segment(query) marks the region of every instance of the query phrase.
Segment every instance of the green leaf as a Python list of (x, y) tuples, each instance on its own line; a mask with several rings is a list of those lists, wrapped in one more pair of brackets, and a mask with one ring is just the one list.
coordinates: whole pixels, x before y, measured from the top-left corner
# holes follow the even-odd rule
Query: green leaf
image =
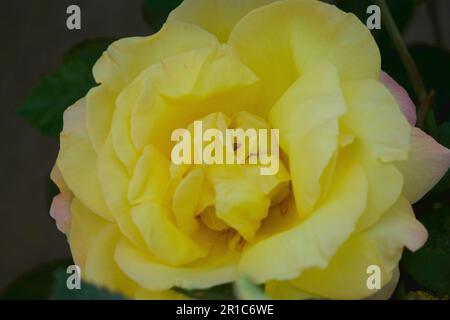
[(57, 136), (62, 128), (62, 116), (65, 109), (84, 96), (95, 84), (92, 73), (92, 68), (97, 60), (112, 41), (112, 39), (97, 39), (83, 42), (79, 44), (67, 53), (58, 69), (52, 73), (42, 78), (41, 81), (34, 86), (24, 103), (19, 107), (18, 114), (23, 117), (41, 132), (48, 135)]
[(206, 289), (202, 290), (199, 289), (189, 290), (181, 288), (174, 288), (175, 291), (185, 295), (190, 298), (202, 300), (235, 300), (236, 298), (234, 295), (233, 286), (230, 282), (226, 284), (220, 285)]
[(24, 299), (28, 300), (33, 299), (48, 299), (50, 296), (53, 279), (53, 275), (56, 270), (63, 268), (65, 268), (73, 263), (70, 259), (58, 261), (45, 264), (25, 273), (9, 285), (0, 296), (1, 299), (15, 300), (18, 299)]
[(252, 282), (249, 278), (245, 277), (242, 277), (238, 279), (238, 280), (235, 284), (236, 296), (237, 294), (238, 299), (243, 300), (268, 300), (269, 298), (265, 295), (263, 287)]
[(155, 32), (159, 30), (165, 22), (170, 12), (181, 4), (182, 0), (144, 0), (143, 7), (143, 14), (144, 18), (147, 23)]
[(57, 270), (54, 275), (54, 283), (52, 289), (51, 299), (58, 300), (125, 300), (126, 298), (122, 295), (117, 293), (113, 293), (105, 289), (97, 287), (89, 283), (82, 281), (80, 289), (76, 289), (68, 290), (66, 282), (69, 275), (63, 270)]
[(446, 295), (450, 295), (450, 240), (449, 236), (450, 232), (450, 207), (445, 207), (425, 213), (420, 216), (421, 221), (427, 229), (429, 233), (429, 239), (423, 248), (414, 253), (405, 251), (402, 261), (403, 265), (411, 277), (419, 284), (425, 288), (438, 294)]

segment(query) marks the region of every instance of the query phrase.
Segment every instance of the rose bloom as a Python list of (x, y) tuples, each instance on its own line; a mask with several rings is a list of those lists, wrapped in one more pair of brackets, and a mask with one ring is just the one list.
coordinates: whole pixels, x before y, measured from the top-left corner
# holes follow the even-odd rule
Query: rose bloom
[[(273, 299), (327, 298), (338, 299), (382, 298), (390, 295), (398, 279), (398, 265), (404, 246), (414, 252), (426, 242), (428, 232), (415, 218), (411, 205), (432, 188), (446, 172), (450, 164), (450, 152), (415, 126), (415, 107), (405, 91), (380, 69), (380, 52), (369, 31), (355, 16), (319, 1), (221, 0), (185, 0), (169, 17), (162, 29), (154, 35), (122, 39), (112, 44), (92, 69), (98, 85), (65, 112), (60, 151), (51, 176), (62, 192), (54, 200), (51, 210), (60, 230), (66, 233), (75, 263), (80, 266), (85, 280), (133, 298), (171, 299), (184, 297), (172, 288), (203, 289), (234, 281), (243, 274), (264, 287), (266, 294)], [(276, 175), (261, 175), (259, 165), (174, 165), (171, 161), (171, 133), (178, 128), (192, 129), (193, 121), (203, 120), (203, 128), (277, 128), (280, 134), (280, 167)], [(379, 265), (382, 289), (378, 292), (367, 287), (367, 267)]]

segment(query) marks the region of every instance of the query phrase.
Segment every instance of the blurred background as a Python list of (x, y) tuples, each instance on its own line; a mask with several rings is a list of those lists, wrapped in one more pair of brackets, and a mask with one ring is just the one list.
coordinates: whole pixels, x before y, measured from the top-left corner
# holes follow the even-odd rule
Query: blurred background
[[(58, 146), (58, 139), (40, 133), (22, 118), (17, 115), (18, 108), (25, 100), (31, 89), (41, 77), (55, 70), (60, 64), (64, 53), (82, 40), (101, 37), (114, 38), (150, 34), (153, 30), (145, 23), (141, 9), (143, 1), (139, 0), (78, 0), (26, 0), (21, 1), (3, 0), (0, 21), (1, 44), (0, 57), (1, 68), (0, 87), (1, 104), (0, 113), (0, 137), (1, 141), (0, 164), (0, 291), (24, 272), (44, 263), (71, 256), (64, 235), (58, 232), (54, 222), (49, 216), (48, 176), (57, 154)], [(404, 29), (404, 36), (408, 44), (435, 44), (439, 40), (444, 47), (450, 48), (450, 0), (436, 0), (435, 4), (437, 9), (434, 20), (441, 30), (441, 39), (437, 39), (426, 4), (422, 3), (415, 10)], [(66, 8), (72, 4), (80, 5), (82, 29), (70, 31), (66, 27)], [(441, 71), (449, 73), (450, 69)]]

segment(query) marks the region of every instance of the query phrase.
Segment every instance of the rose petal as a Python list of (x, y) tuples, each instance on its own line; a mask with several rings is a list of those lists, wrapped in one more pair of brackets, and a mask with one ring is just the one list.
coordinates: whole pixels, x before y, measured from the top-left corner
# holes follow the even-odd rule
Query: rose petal
[(411, 147), (408, 159), (405, 161), (396, 162), (396, 167), (400, 170), (404, 177), (404, 188), (403, 192), (410, 202), (414, 203), (421, 199), (426, 193), (434, 187), (445, 174), (450, 166), (450, 150), (439, 144), (430, 136), (418, 128), (413, 128), (411, 139)]
[(402, 112), (412, 126), (415, 126), (417, 118), (416, 115), (416, 107), (406, 90), (384, 71), (382, 71), (380, 76), (380, 80), (396, 99), (399, 105)]
[(50, 211), (50, 215), (56, 222), (57, 227), (62, 233), (66, 234), (69, 229), (70, 221), (70, 213), (71, 195), (67, 193), (60, 193), (54, 197), (51, 206)]

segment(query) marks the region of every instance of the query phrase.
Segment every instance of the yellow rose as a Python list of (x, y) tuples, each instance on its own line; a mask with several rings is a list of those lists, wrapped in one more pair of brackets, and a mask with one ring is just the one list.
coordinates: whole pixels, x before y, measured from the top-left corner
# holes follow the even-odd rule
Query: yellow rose
[[(317, 297), (339, 299), (367, 298), (377, 292), (367, 287), (367, 268), (372, 265), (380, 266), (382, 287), (392, 289), (403, 247), (416, 251), (426, 241), (427, 232), (415, 218), (411, 206), (436, 184), (450, 166), (450, 152), (414, 126), (414, 108), (407, 95), (391, 78), (381, 73), (379, 51), (369, 31), (356, 17), (320, 1), (222, 0), (187, 0), (172, 12), (162, 30), (152, 36), (122, 39), (112, 44), (95, 65), (93, 72), (99, 85), (65, 112), (60, 151), (52, 176), (61, 191), (51, 208), (59, 228), (66, 232), (74, 259), (86, 280), (135, 298), (180, 298), (171, 288), (202, 289), (234, 281), (242, 274), (265, 286), (266, 293), (273, 298), (294, 298)], [(174, 165), (171, 161), (171, 133), (178, 128), (190, 128), (197, 119), (209, 128), (277, 128), (280, 134), (280, 167), (276, 175), (263, 176), (255, 165)]]

